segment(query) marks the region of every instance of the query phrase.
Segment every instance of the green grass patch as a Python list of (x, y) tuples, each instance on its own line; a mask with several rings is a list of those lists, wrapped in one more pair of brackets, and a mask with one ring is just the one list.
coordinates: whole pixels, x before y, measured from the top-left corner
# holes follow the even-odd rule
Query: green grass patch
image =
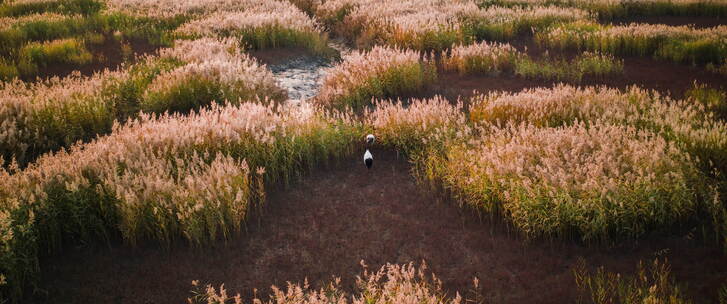
[(581, 260), (574, 272), (576, 286), (581, 292), (581, 301), (585, 300), (589, 303), (599, 304), (620, 303), (652, 303), (685, 304), (694, 303), (685, 295), (685, 288), (674, 279), (668, 262), (656, 259), (649, 265), (639, 262), (636, 273), (632, 275), (623, 275), (606, 271), (601, 266), (593, 273), (586, 268), (585, 261)]
[(563, 24), (535, 34), (535, 40), (539, 45), (550, 48), (588, 50), (620, 55), (652, 56), (655, 58), (680, 63), (685, 63), (697, 65), (720, 64), (727, 58), (727, 45), (724, 34), (719, 32), (718, 28), (706, 29), (697, 29), (685, 26), (677, 27), (662, 25), (634, 24), (625, 26), (614, 26), (580, 22), (569, 24)]
[(416, 93), (424, 89), (426, 85), (432, 82), (436, 79), (436, 70), (432, 65), (416, 63), (393, 67), (379, 74), (370, 77), (358, 85), (350, 89), (349, 93), (335, 98), (331, 103), (337, 105), (337, 107), (351, 107), (357, 109), (362, 108), (370, 104), (372, 98), (387, 98)]
[(698, 84), (695, 82), (694, 86), (685, 93), (686, 97), (700, 103), (715, 114), (718, 117), (724, 120), (727, 120), (727, 93), (723, 90), (712, 88), (702, 84)]
[(570, 0), (550, 0), (534, 1), (512, 0), (479, 0), (478, 5), (483, 8), (498, 7), (518, 8), (536, 6), (536, 5), (566, 7), (574, 7), (594, 12), (600, 20), (611, 20), (621, 18), (653, 16), (690, 16), (697, 17), (701, 16), (710, 17), (723, 17), (727, 16), (727, 4), (719, 1), (708, 0), (700, 1), (673, 1), (667, 0), (645, 1)]
[[(268, 25), (252, 28), (220, 31), (216, 36), (225, 37), (233, 37), (239, 40), (243, 47), (255, 50), (273, 48), (296, 47), (302, 47), (311, 51), (313, 54), (321, 56), (331, 56), (335, 51), (329, 47), (327, 38), (323, 35), (317, 32), (297, 30), (280, 25)], [(199, 35), (185, 35), (187, 39), (199, 38)]]
[(75, 39), (65, 39), (39, 43), (33, 43), (26, 45), (20, 49), (19, 58), (19, 66), (22, 67), (22, 74), (29, 75), (36, 73), (39, 68), (45, 68), (51, 65), (58, 64), (63, 64), (82, 65), (90, 63), (93, 59), (92, 55), (86, 48), (83, 42)]
[(0, 81), (9, 81), (20, 76), (20, 74), (17, 67), (15, 63), (13, 62), (8, 63), (5, 59), (0, 59)]
[(436, 64), (433, 59), (422, 58), (420, 53), (415, 51), (378, 46), (369, 51), (359, 51), (344, 56), (343, 61), (331, 69), (324, 79), (320, 92), (316, 98), (316, 102), (331, 107), (341, 109), (347, 108), (360, 109), (371, 104), (372, 98), (383, 98), (403, 96), (421, 91), (428, 85), (436, 80), (437, 75)]
[(117, 13), (112, 14), (96, 14), (89, 16), (70, 16), (59, 20), (55, 19), (50, 20), (38, 19), (16, 24), (0, 32), (0, 53), (6, 57), (17, 57), (18, 49), (30, 42), (40, 42), (58, 39), (80, 37), (92, 34), (101, 34), (107, 37), (116, 32), (121, 33), (121, 37), (131, 39), (143, 39), (149, 41), (151, 45), (170, 46), (174, 37), (170, 32), (183, 23), (186, 19), (181, 17), (166, 19), (155, 19), (144, 17), (133, 17)]
[(55, 1), (30, 1), (23, 3), (4, 3), (0, 4), (0, 17), (16, 17), (20, 16), (46, 12), (52, 12), (64, 14), (72, 14), (91, 15), (99, 12), (105, 6), (102, 1), (90, 0), (57, 0)]
[(580, 82), (584, 76), (604, 77), (623, 73), (623, 61), (610, 56), (593, 53), (585, 53), (571, 60), (563, 60), (553, 59), (546, 56), (542, 59), (534, 60), (528, 57), (521, 57), (517, 59), (514, 64), (514, 73), (520, 77), (550, 80)]

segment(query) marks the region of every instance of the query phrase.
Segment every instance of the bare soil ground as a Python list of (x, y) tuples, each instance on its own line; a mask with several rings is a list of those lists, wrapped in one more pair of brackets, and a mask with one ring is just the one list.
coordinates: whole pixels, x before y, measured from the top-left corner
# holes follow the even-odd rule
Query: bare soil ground
[(690, 293), (699, 303), (714, 302), (718, 287), (727, 279), (727, 260), (719, 251), (704, 247), (686, 237), (667, 237), (653, 236), (615, 248), (584, 246), (572, 241), (540, 241), (526, 242), (504, 225), (478, 216), (450, 202), (441, 201), (413, 181), (407, 160), (391, 152), (373, 149), (376, 161), (370, 172), (365, 168), (357, 155), (324, 169), (316, 169), (301, 182), (285, 190), (271, 190), (268, 205), (259, 225), (254, 221), (248, 223), (250, 230), (247, 234), (209, 248), (191, 249), (181, 245), (169, 250), (148, 247), (132, 250), (124, 246), (109, 248), (66, 248), (63, 254), (42, 263), (43, 285), (47, 293), (38, 295), (33, 303), (184, 303), (194, 279), (218, 285), (224, 282), (228, 291), (239, 292), (249, 299), (255, 287), (260, 295), (269, 295), (271, 285), (284, 286), (286, 281), (301, 282), (307, 277), (313, 287), (319, 287), (335, 276), (342, 276), (344, 289), (352, 290), (354, 276), (362, 271), (358, 261), (364, 260), (372, 269), (387, 262), (398, 263), (426, 260), (431, 269), (443, 282), (450, 295), (468, 290), (475, 275), (480, 281), (491, 303), (574, 303), (577, 297), (572, 270), (582, 256), (590, 265), (604, 265), (608, 271), (632, 272), (639, 260), (649, 261), (655, 257), (668, 258), (677, 279), (688, 284)]

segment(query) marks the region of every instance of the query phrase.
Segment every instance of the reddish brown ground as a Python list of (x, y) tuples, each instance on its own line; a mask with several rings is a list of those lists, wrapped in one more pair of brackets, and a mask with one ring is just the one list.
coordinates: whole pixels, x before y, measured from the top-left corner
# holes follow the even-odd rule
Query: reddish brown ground
[(373, 268), (387, 262), (398, 263), (426, 260), (432, 271), (438, 275), (449, 292), (469, 290), (472, 277), (478, 276), (491, 303), (573, 303), (577, 297), (572, 272), (579, 258), (584, 257), (590, 265), (605, 265), (609, 271), (631, 272), (639, 259), (649, 260), (658, 255), (670, 259), (676, 279), (689, 284), (690, 294), (703, 303), (715, 298), (717, 288), (727, 279), (727, 259), (717, 250), (701, 247), (685, 237), (664, 238), (656, 236), (617, 248), (585, 247), (570, 241), (542, 241), (527, 243), (501, 225), (477, 217), (453, 204), (439, 201), (413, 181), (406, 161), (395, 154), (373, 149), (376, 160), (373, 170), (367, 171), (357, 156), (330, 168), (317, 170), (291, 189), (270, 193), (269, 203), (260, 228), (253, 222), (248, 234), (211, 248), (195, 250), (181, 246), (168, 251), (152, 248), (133, 250), (116, 246), (110, 249), (69, 249), (61, 256), (45, 262), (42, 272), (47, 295), (38, 297), (34, 303), (184, 303), (194, 279), (215, 284), (225, 283), (227, 289), (249, 297), (253, 288), (259, 288), (259, 294), (268, 295), (270, 285), (284, 285), (286, 281), (300, 282), (307, 277), (313, 286), (319, 286), (334, 276), (342, 276), (344, 288), (350, 289), (355, 275), (360, 272), (359, 260), (364, 260)]
[(125, 43), (131, 47), (132, 53), (130, 58), (125, 58), (122, 49), (122, 44), (111, 37), (106, 37), (103, 43), (98, 45), (89, 44), (87, 47), (93, 55), (93, 62), (84, 65), (66, 64), (54, 64), (45, 68), (40, 68), (37, 75), (21, 78), (26, 81), (35, 81), (38, 77), (43, 79), (55, 76), (64, 77), (75, 71), (79, 71), (83, 75), (88, 76), (107, 69), (114, 70), (127, 60), (133, 59), (136, 56), (154, 53), (161, 47), (149, 44), (146, 40), (140, 39), (133, 39)]

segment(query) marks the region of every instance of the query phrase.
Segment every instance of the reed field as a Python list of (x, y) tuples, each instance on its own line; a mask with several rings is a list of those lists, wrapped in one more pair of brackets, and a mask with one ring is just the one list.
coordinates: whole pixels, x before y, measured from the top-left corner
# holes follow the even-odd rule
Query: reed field
[(558, 26), (537, 34), (537, 41), (550, 47), (584, 49), (611, 53), (644, 56), (653, 56), (660, 59), (683, 63), (700, 64), (721, 64), (727, 55), (727, 45), (725, 45), (725, 34), (727, 30), (725, 26), (703, 29), (698, 29), (688, 26), (675, 26), (636, 24), (620, 26), (603, 26), (591, 23), (572, 23)]
[[(103, 303), (111, 300), (132, 303), (539, 303), (545, 301), (568, 303), (727, 303), (727, 20), (727, 2), (720, 0), (288, 0), (0, 0), (0, 303)], [(239, 247), (269, 250), (240, 262), (224, 262), (241, 254)], [(364, 154), (373, 156), (373, 167), (361, 161)]]

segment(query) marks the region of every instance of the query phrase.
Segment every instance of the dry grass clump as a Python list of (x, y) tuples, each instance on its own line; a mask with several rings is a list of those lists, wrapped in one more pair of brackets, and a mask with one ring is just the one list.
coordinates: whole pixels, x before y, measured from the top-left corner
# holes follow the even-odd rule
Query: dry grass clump
[[(654, 92), (633, 88), (625, 92), (603, 88), (576, 88), (562, 85), (551, 89), (533, 89), (514, 94), (498, 93), (477, 97), (469, 115), (475, 123), (486, 126), (499, 125), (503, 127), (485, 132), (485, 137), (500, 134), (501, 143), (509, 147), (523, 142), (512, 143), (510, 137), (517, 136), (521, 132), (532, 137), (539, 132), (570, 132), (603, 128), (617, 128), (619, 134), (608, 135), (624, 144), (635, 147), (642, 145), (639, 149), (653, 153), (660, 151), (664, 167), (657, 166), (655, 157), (650, 160), (633, 159), (634, 163), (622, 162), (629, 165), (621, 169), (633, 170), (645, 165), (655, 166), (643, 171), (658, 178), (644, 188), (628, 188), (637, 186), (633, 180), (624, 186), (624, 197), (601, 203), (620, 211), (606, 211), (589, 215), (604, 222), (595, 227), (585, 226), (575, 230), (592, 237), (607, 237), (611, 233), (634, 236), (650, 227), (666, 227), (679, 218), (694, 216), (702, 210), (712, 218), (718, 234), (724, 221), (724, 206), (720, 202), (719, 185), (724, 183), (727, 169), (724, 165), (727, 158), (727, 124), (719, 120), (703, 105), (690, 100), (671, 100)], [(663, 213), (658, 219), (640, 215), (643, 223), (619, 223), (619, 227), (627, 227), (632, 230), (598, 230), (598, 227), (608, 227), (610, 221), (628, 220), (637, 215), (625, 202), (647, 193), (670, 196), (660, 198), (661, 203), (669, 204), (669, 208), (663, 208), (656, 203), (652, 207)], [(472, 200), (469, 195), (483, 195), (486, 199), (478, 202), (493, 205), (509, 202), (500, 198), (491, 183), (479, 188), (477, 184), (469, 184), (468, 178), (489, 180), (475, 172), (461, 177), (455, 182), (444, 179), (459, 191), (466, 185), (473, 186), (462, 197)], [(534, 204), (550, 204), (569, 197), (556, 191), (548, 194), (559, 195)], [(607, 165), (607, 161), (590, 160), (594, 164), (582, 163), (584, 169)], [(537, 162), (517, 170), (540, 170), (545, 162)], [(462, 146), (460, 154), (466, 161), (472, 149)], [(571, 154), (575, 146), (559, 152), (562, 156), (587, 154)], [(521, 148), (545, 153), (540, 146), (531, 147), (526, 145)], [(621, 172), (613, 176), (617, 182), (630, 175)], [(510, 157), (523, 157), (526, 153), (513, 156), (497, 154), (500, 160)], [(630, 151), (622, 147), (610, 152), (624, 153)], [(702, 169), (700, 174), (691, 174), (692, 167)], [(443, 176), (458, 176), (455, 169)], [(578, 168), (568, 168), (564, 173), (577, 172)], [(566, 229), (568, 224), (564, 226), (546, 226), (550, 228)], [(553, 139), (542, 146), (557, 143), (559, 139)], [(619, 171), (601, 171), (606, 176)], [(660, 189), (661, 194), (650, 192), (652, 188)], [(551, 216), (571, 216), (575, 214), (565, 213)], [(593, 142), (598, 138), (582, 138)], [(537, 183), (542, 183), (544, 179), (536, 179)], [(493, 151), (499, 154), (506, 149)], [(509, 215), (513, 212), (505, 207)]]
[(62, 79), (56, 78), (35, 83), (26, 83), (18, 80), (1, 84), (0, 93), (5, 97), (0, 100), (0, 125), (4, 127), (0, 133), (0, 154), (8, 161), (13, 158), (24, 164), (45, 152), (69, 146), (77, 141), (88, 141), (97, 135), (109, 133), (114, 120), (125, 120), (138, 114), (140, 110), (154, 112), (174, 111), (179, 112), (192, 110), (216, 101), (262, 98), (267, 96), (277, 99), (282, 97), (281, 90), (277, 87), (270, 71), (240, 51), (233, 42), (204, 39), (197, 41), (180, 41), (175, 48), (162, 51), (160, 56), (143, 59), (140, 63), (115, 72), (108, 71), (89, 77), (73, 76)]
[(549, 80), (570, 81), (579, 82), (585, 76), (603, 77), (623, 72), (623, 60), (617, 59), (613, 56), (596, 53), (586, 52), (569, 61), (550, 58), (547, 54), (541, 59), (535, 60), (526, 55), (519, 52), (509, 44), (504, 44), (481, 42), (481, 43), (464, 46), (457, 46), (448, 51), (442, 52), (441, 61), (443, 68), (450, 71), (457, 71), (461, 74), (475, 74), (498, 75), (504, 72), (528, 78), (536, 78)]
[(430, 166), (440, 166), (440, 176), (445, 188), (450, 190), (465, 203), (485, 212), (502, 211), (520, 231), (529, 236), (578, 234), (585, 240), (608, 240), (615, 235), (637, 237), (648, 231), (669, 226), (684, 219), (696, 206), (696, 197), (689, 183), (696, 170), (689, 160), (690, 156), (656, 134), (631, 127), (613, 125), (596, 122), (587, 125), (576, 121), (573, 125), (556, 128), (540, 128), (525, 124), (489, 128), (473, 141), (461, 146), (450, 147), (442, 159), (430, 159)]
[(488, 123), (492, 124), (505, 123), (511, 123), (515, 124), (526, 123), (542, 127), (553, 127), (571, 124), (576, 120), (585, 121), (603, 115), (604, 110), (613, 109), (617, 112), (621, 105), (614, 104), (625, 99), (619, 90), (591, 87), (581, 88), (565, 85), (559, 85), (552, 89), (544, 88), (527, 89), (516, 93), (497, 92), (473, 97), (470, 109), (470, 119), (476, 123)]
[(702, 108), (683, 101), (673, 101), (637, 88), (625, 93), (616, 90), (560, 86), (553, 89), (535, 89), (516, 94), (500, 93), (481, 97), (471, 108), (471, 119), (479, 126), (473, 129), (465, 122), (460, 105), (451, 105), (445, 99), (415, 100), (408, 105), (397, 102), (376, 102), (376, 109), (366, 113), (366, 122), (384, 145), (390, 145), (406, 152), (414, 160), (418, 177), (450, 191), (467, 205), (488, 213), (501, 212), (521, 231), (529, 236), (576, 235), (584, 240), (608, 242), (621, 237), (638, 237), (650, 231), (665, 229), (694, 218), (715, 192), (704, 186), (702, 174), (713, 171), (724, 154), (726, 125), (716, 121)]
[(441, 56), (442, 65), (445, 70), (453, 71), (457, 71), (461, 74), (482, 74), (497, 75), (503, 72), (510, 72), (514, 70), (514, 64), (519, 57), (524, 56), (510, 45), (506, 44), (482, 42), (466, 46), (462, 45), (454, 47), (449, 51), (443, 52)]
[(723, 75), (727, 75), (727, 61), (726, 59), (723, 63), (719, 64), (709, 63), (705, 66), (706, 70), (715, 74)]
[(94, 30), (92, 25), (87, 24), (84, 16), (76, 15), (69, 16), (45, 12), (19, 17), (2, 17), (3, 24), (0, 28), (0, 54), (8, 60), (15, 60), (19, 55), (19, 49), (31, 42), (41, 43), (52, 40), (72, 37), (83, 32), (89, 32)]
[(727, 124), (717, 119), (704, 105), (687, 100), (673, 100), (661, 96), (656, 92), (644, 90), (634, 87), (625, 92), (614, 89), (588, 87), (582, 88), (561, 85), (551, 89), (530, 89), (517, 94), (497, 93), (474, 98), (477, 100), (471, 109), (471, 117), (473, 121), (494, 123), (499, 122), (528, 123), (540, 126), (557, 126), (571, 124), (576, 121), (606, 120), (612, 123), (627, 125), (649, 130), (677, 143), (700, 162), (706, 172), (716, 168), (724, 177), (727, 169), (724, 164), (727, 157)]
[(417, 92), (422, 89), (436, 77), (436, 70), (433, 63), (430, 59), (422, 59), (420, 54), (416, 51), (378, 46), (368, 51), (353, 52), (344, 56), (342, 62), (328, 70), (316, 100), (319, 103), (340, 108), (345, 107), (359, 108), (368, 104), (373, 97), (378, 98), (390, 97)]
[(603, 25), (584, 22), (577, 22), (554, 27), (548, 30), (536, 33), (535, 38), (538, 43), (551, 48), (589, 50), (615, 54), (624, 54), (644, 56), (653, 56), (660, 59), (695, 64), (721, 64), (727, 57), (727, 27), (723, 26), (700, 29), (689, 26), (677, 26), (642, 24), (633, 24), (621, 26)]
[(37, 73), (39, 69), (43, 69), (55, 64), (71, 64), (79, 66), (93, 62), (93, 56), (87, 49), (83, 41), (72, 38), (38, 43), (30, 43), (22, 47), (19, 51), (18, 73), (24, 75), (33, 75)]
[(20, 26), (24, 24), (32, 23), (40, 21), (51, 22), (56, 22), (61, 21), (67, 18), (67, 16), (61, 14), (49, 12), (42, 12), (44, 13), (39, 13), (21, 16), (19, 17), (0, 17), (0, 31), (5, 31), (12, 28)]
[(372, 129), (382, 144), (391, 146), (407, 153), (413, 153), (421, 151), (426, 146), (436, 146), (442, 143), (455, 132), (463, 132), (466, 124), (461, 101), (453, 105), (445, 98), (437, 96), (429, 99), (414, 99), (405, 104), (400, 101), (382, 100), (374, 102), (374, 109), (365, 113), (366, 125)]
[[(143, 40), (154, 46), (171, 46), (171, 30), (179, 25), (180, 20), (172, 19), (157, 19), (142, 17), (134, 17), (119, 13), (113, 13), (100, 9), (105, 5), (95, 0), (57, 0), (59, 1), (31, 2), (19, 1), (0, 5), (0, 45), (0, 80), (7, 81), (17, 77), (31, 81), (35, 76), (44, 74), (44, 68), (53, 65), (59, 65), (54, 69), (64, 74), (91, 62), (104, 63), (107, 55), (114, 55), (117, 51), (103, 48), (102, 44), (116, 43), (125, 44), (128, 50), (122, 48), (121, 55), (127, 60), (132, 51), (126, 39)], [(96, 45), (103, 54), (92, 54), (85, 47)]]
[(459, 1), (440, 1), (436, 0), (388, 2), (381, 0), (330, 0), (318, 7), (317, 16), (327, 25), (361, 47), (384, 44), (411, 48), (421, 50), (441, 50), (449, 47), (453, 44), (466, 44), (475, 40), (490, 39), (505, 39), (535, 28), (545, 27), (553, 23), (589, 19), (590, 15), (582, 10), (571, 8), (549, 7), (539, 7), (520, 9), (494, 7), (483, 9), (478, 8), (474, 1), (463, 0)]
[(247, 0), (200, 0), (186, 1), (164, 0), (157, 1), (137, 0), (108, 0), (106, 4), (111, 12), (119, 12), (135, 16), (143, 16), (157, 18), (171, 18), (181, 16), (202, 16), (210, 13), (222, 11), (234, 11), (241, 10), (261, 4), (261, 1)]
[(604, 120), (611, 123), (632, 126), (653, 132), (675, 143), (682, 149), (690, 154), (705, 174), (723, 179), (727, 176), (727, 129), (727, 123), (716, 118), (715, 114), (701, 104), (688, 100), (673, 100), (661, 96), (656, 92), (644, 90), (634, 87), (625, 92), (603, 88), (578, 88), (562, 85), (551, 89), (530, 89), (517, 94), (497, 93), (479, 97), (471, 109), (471, 119), (476, 122), (498, 123), (496, 122), (528, 123), (540, 126), (552, 126), (569, 125), (576, 121)]
[(288, 2), (290, 2), (300, 9), (301, 10), (310, 16), (314, 16), (319, 7), (323, 4), (324, 0), (288, 0)]
[(129, 244), (149, 239), (168, 244), (182, 237), (193, 244), (201, 244), (236, 233), (255, 203), (261, 203), (264, 198), (264, 185), (268, 183), (287, 182), (315, 163), (347, 152), (354, 140), (362, 135), (357, 124), (345, 117), (322, 117), (309, 107), (277, 108), (256, 103), (244, 103), (239, 105), (215, 106), (187, 116), (165, 115), (157, 118), (145, 115), (122, 126), (116, 126), (112, 134), (59, 153), (42, 157), (26, 169), (13, 174), (3, 171), (0, 183), (0, 212), (4, 220), (1, 231), (3, 252), (0, 272), (11, 284), (0, 289), (3, 295), (21, 291), (37, 272), (36, 265), (39, 252), (54, 248), (67, 239), (106, 239), (119, 235)]
[(180, 59), (189, 63), (175, 69), (162, 73), (153, 80), (145, 92), (139, 105), (143, 111), (161, 113), (166, 111), (179, 112), (186, 112), (214, 102), (227, 100), (234, 101), (270, 97), (276, 100), (282, 99), (284, 94), (276, 85), (272, 74), (265, 66), (260, 64), (254, 59), (240, 50), (233, 41), (207, 38), (191, 41), (178, 41), (176, 47), (168, 51), (162, 51), (160, 56)]
[(47, 12), (51, 12), (65, 14), (75, 14), (90, 15), (99, 12), (103, 7), (103, 2), (95, 0), (6, 0), (0, 4), (0, 16), (15, 17), (19, 17), (32, 14)]
[[(183, 17), (191, 19), (198, 19), (216, 13), (221, 13), (226, 12), (230, 13), (247, 11), (264, 12), (280, 14), (281, 20), (290, 21), (295, 21), (296, 23), (305, 22), (298, 14), (301, 11), (288, 1), (278, 0), (265, 1), (249, 0), (199, 0), (187, 1), (165, 0), (156, 1), (138, 0), (107, 0), (106, 4), (111, 12), (116, 12), (136, 16), (155, 18), (176, 18)], [(253, 19), (264, 20), (263, 16), (253, 16)]]
[(517, 7), (513, 8), (499, 7), (490, 7), (468, 12), (463, 18), (464, 27), (472, 34), (474, 39), (479, 40), (502, 40), (511, 39), (518, 35), (533, 31), (540, 31), (558, 23), (591, 20), (595, 18), (587, 11), (576, 8), (549, 6), (535, 6), (533, 7)]
[(648, 268), (640, 261), (638, 265), (636, 274), (632, 276), (623, 276), (617, 273), (606, 272), (603, 267), (599, 267), (593, 275), (586, 268), (585, 261), (581, 260), (574, 272), (578, 289), (585, 293), (590, 302), (595, 304), (618, 303), (647, 303), (684, 304), (693, 303), (685, 295), (683, 286), (677, 283), (671, 274), (668, 262), (655, 259)]
[(584, 53), (570, 60), (557, 59), (551, 58), (546, 54), (543, 59), (535, 60), (524, 56), (517, 59), (515, 63), (515, 69), (514, 73), (519, 76), (527, 78), (536, 78), (550, 80), (580, 82), (584, 76), (600, 77), (604, 77), (623, 73), (624, 64), (622, 59), (617, 59), (612, 55), (588, 52)]
[(601, 20), (608, 20), (618, 18), (641, 16), (663, 16), (667, 15), (676, 16), (727, 16), (727, 6), (723, 1), (715, 0), (641, 0), (637, 1), (625, 0), (479, 0), (478, 5), (485, 7), (495, 6), (512, 7), (525, 7), (532, 6), (553, 5), (567, 7), (575, 7), (596, 13)]
[(79, 140), (87, 140), (98, 134), (110, 131), (114, 116), (112, 110), (102, 99), (101, 92), (107, 79), (126, 76), (122, 73), (104, 73), (87, 78), (75, 75), (62, 79), (56, 78), (36, 83), (25, 83), (19, 80), (0, 84), (0, 91), (4, 98), (0, 99), (0, 124), (3, 128), (0, 132), (0, 153), (7, 160), (15, 158), (23, 165), (41, 153), (69, 145)]
[[(447, 297), (442, 289), (441, 282), (434, 275), (428, 276), (425, 263), (419, 268), (410, 263), (405, 265), (387, 264), (383, 266), (376, 272), (368, 272), (365, 265), (363, 274), (356, 279), (357, 291), (353, 294), (348, 294), (341, 290), (339, 279), (337, 279), (326, 287), (319, 290), (314, 290), (306, 283), (302, 285), (289, 283), (285, 291), (273, 286), (273, 293), (267, 303), (257, 298), (253, 299), (253, 303), (280, 304), (321, 304), (325, 303), (352, 304), (385, 304), (389, 303), (408, 304), (458, 304), (464, 302), (458, 293), (454, 298)], [(208, 304), (243, 303), (239, 295), (230, 297), (222, 284), (218, 291), (210, 285), (204, 287), (200, 286), (198, 281), (192, 281), (194, 288), (192, 297), (188, 299), (188, 304)]]
[(711, 88), (703, 84), (698, 84), (695, 82), (692, 88), (685, 92), (685, 96), (692, 99), (697, 102), (701, 103), (708, 110), (714, 113), (717, 118), (727, 121), (727, 92), (719, 89)]
[(256, 4), (237, 11), (219, 11), (191, 21), (178, 28), (176, 32), (185, 36), (198, 37), (236, 37), (246, 46), (256, 49), (272, 47), (297, 46), (303, 46), (317, 53), (323, 53), (326, 49), (326, 42), (317, 23), (302, 11), (289, 2), (279, 1), (269, 1)]
[(340, 30), (350, 39), (360, 46), (365, 47), (380, 44), (385, 44), (420, 50), (440, 50), (448, 47), (455, 43), (465, 42), (465, 38), (460, 28), (459, 16), (471, 10), (477, 10), (476, 5), (470, 1), (440, 1), (436, 0), (416, 1), (410, 0), (397, 2), (365, 1), (354, 8), (344, 20)]

